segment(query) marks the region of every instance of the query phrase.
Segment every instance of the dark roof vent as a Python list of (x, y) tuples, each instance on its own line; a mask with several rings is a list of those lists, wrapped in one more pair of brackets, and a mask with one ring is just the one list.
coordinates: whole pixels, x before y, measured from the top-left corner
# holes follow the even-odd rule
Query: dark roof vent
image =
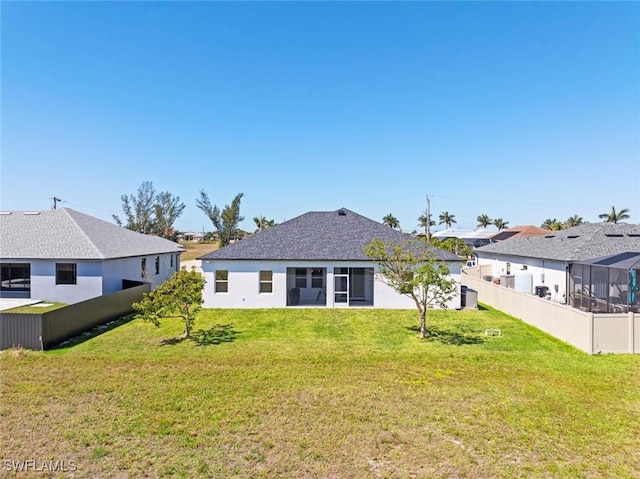
[(552, 235), (545, 235), (544, 238), (553, 238), (556, 236), (554, 235), (550, 234)]
[(567, 238), (572, 239), (578, 238), (580, 236), (578, 235), (568, 235)]
[(610, 234), (605, 234), (606, 237), (611, 237), (616, 238), (625, 236), (622, 234), (616, 234), (612, 233)]
[(347, 214), (346, 210), (343, 208), (342, 208), (338, 210), (338, 215), (341, 216), (346, 216)]

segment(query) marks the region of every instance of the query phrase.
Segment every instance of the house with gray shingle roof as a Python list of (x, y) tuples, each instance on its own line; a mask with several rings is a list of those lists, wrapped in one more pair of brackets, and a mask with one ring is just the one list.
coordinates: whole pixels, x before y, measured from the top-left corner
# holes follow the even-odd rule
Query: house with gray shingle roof
[(29, 298), (71, 304), (122, 290), (128, 285), (148, 281), (154, 288), (167, 279), (179, 269), (182, 247), (178, 244), (158, 237), (140, 234), (68, 208), (47, 211), (12, 211), (0, 212), (0, 263), (1, 275), (0, 298)]
[(640, 224), (587, 223), (569, 229), (557, 231), (548, 231), (546, 235), (533, 237), (515, 237), (474, 249), (480, 266), (490, 265), (493, 278), (502, 277), (509, 283), (509, 277), (513, 277), (512, 285), (517, 289), (524, 292), (550, 293), (551, 299), (565, 303), (573, 293), (570, 280), (572, 268), (579, 263), (584, 263), (590, 260), (629, 252), (640, 253)]
[[(202, 268), (206, 281), (204, 293), (204, 307), (261, 308), (296, 306), (336, 307), (363, 306), (383, 308), (415, 308), (413, 301), (399, 294), (380, 280), (376, 264), (363, 253), (363, 247), (376, 238), (388, 242), (409, 241), (412, 237), (342, 207), (336, 211), (309, 212), (201, 257)], [(439, 259), (449, 263), (452, 276), (459, 281), (461, 258), (445, 251), (424, 245), (433, 251)], [(449, 306), (453, 308), (460, 308), (459, 294)]]

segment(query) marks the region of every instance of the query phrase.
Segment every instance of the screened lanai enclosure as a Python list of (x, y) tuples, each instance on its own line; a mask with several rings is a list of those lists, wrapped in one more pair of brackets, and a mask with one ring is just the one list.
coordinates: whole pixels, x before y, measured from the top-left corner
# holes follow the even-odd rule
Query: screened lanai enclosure
[(617, 313), (640, 312), (640, 295), (639, 291), (640, 275), (640, 252), (628, 252), (570, 264), (569, 281), (569, 304), (576, 308), (586, 311), (597, 313)]
[(373, 306), (374, 273), (373, 268), (353, 267), (336, 267), (330, 268), (308, 268), (304, 267), (296, 268), (287, 268), (287, 306)]

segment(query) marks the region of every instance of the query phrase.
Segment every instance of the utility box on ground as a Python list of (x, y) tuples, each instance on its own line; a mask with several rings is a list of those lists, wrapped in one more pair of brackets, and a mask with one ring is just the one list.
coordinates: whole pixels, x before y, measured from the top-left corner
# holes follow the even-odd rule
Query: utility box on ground
[(466, 309), (477, 309), (477, 291), (466, 287), (463, 287), (461, 291), (461, 308)]

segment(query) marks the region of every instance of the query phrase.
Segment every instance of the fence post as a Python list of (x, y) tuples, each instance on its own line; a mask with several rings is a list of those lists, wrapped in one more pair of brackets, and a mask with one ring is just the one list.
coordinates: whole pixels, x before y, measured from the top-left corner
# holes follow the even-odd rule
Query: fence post
[(594, 336), (594, 315), (593, 313), (589, 313), (589, 339), (590, 349), (589, 354), (593, 355), (595, 351)]
[(634, 312), (629, 311), (628, 316), (628, 334), (629, 336), (628, 341), (629, 353), (634, 354), (635, 352), (635, 346), (634, 341), (635, 331), (634, 324), (635, 320), (634, 316)]

